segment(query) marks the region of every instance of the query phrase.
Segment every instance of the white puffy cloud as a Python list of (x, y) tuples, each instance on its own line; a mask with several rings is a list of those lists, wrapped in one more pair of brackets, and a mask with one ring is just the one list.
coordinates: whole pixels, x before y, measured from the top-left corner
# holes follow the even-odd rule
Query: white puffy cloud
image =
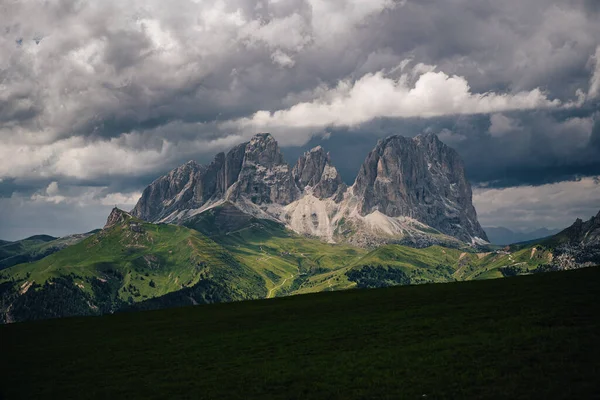
[(455, 145), (463, 141), (467, 140), (467, 136), (457, 133), (456, 133), (448, 129), (444, 128), (438, 134), (439, 139), (448, 144), (451, 146)]
[(274, 63), (281, 66), (282, 67), (293, 67), (295, 63), (295, 62), (292, 57), (285, 53), (280, 50), (278, 50), (271, 54), (271, 57)]
[(593, 64), (592, 76), (590, 80), (590, 86), (588, 92), (589, 98), (595, 98), (600, 96), (600, 46), (598, 46), (594, 55), (590, 59), (592, 66)]
[[(244, 118), (228, 124), (226, 126), (238, 125), (242, 129), (284, 132), (288, 129), (298, 128), (319, 129), (329, 126), (355, 126), (379, 117), (398, 118), (421, 117), (426, 118), (460, 114), (481, 114), (517, 110), (560, 107), (561, 103), (558, 99), (551, 100), (538, 88), (532, 90), (515, 93), (473, 93), (466, 79), (459, 76), (450, 76), (442, 72), (435, 72), (430, 68), (426, 68), (420, 63), (414, 69), (396, 79), (386, 76), (384, 71), (366, 74), (356, 81), (344, 80), (339, 82), (336, 87), (327, 90), (319, 89), (319, 97), (311, 101), (296, 104), (287, 109), (271, 112), (265, 110), (256, 112), (252, 117)], [(414, 85), (410, 85), (411, 75), (418, 77)]]
[[(139, 131), (150, 130), (169, 149), (204, 149), (206, 129), (199, 129), (194, 140), (175, 131), (153, 129), (177, 121), (191, 122), (228, 121), (210, 134), (231, 137), (232, 128), (238, 136), (247, 136), (260, 129), (282, 133), (282, 144), (303, 144), (314, 131), (329, 126), (354, 126), (378, 117), (434, 117), (442, 115), (497, 112), (566, 105), (569, 99), (557, 100), (520, 80), (521, 73), (513, 73), (515, 83), (497, 91), (492, 87), (475, 92), (470, 81), (495, 80), (499, 68), (521, 68), (543, 77), (556, 76), (562, 67), (576, 65), (596, 39), (592, 20), (581, 7), (548, 6), (545, 12), (526, 17), (535, 4), (499, 5), (490, 8), (488, 21), (471, 14), (469, 5), (461, 0), (456, 4), (470, 19), (450, 23), (448, 35), (435, 35), (428, 27), (438, 26), (445, 10), (417, 3), (387, 0), (203, 0), (178, 0), (168, 3), (158, 0), (54, 1), (42, 2), (27, 0), (4, 4), (0, 21), (5, 28), (0, 35), (0, 134), (2, 145), (0, 167), (0, 177), (65, 174), (80, 177), (98, 176), (103, 169), (114, 175), (112, 160), (125, 160), (121, 170), (136, 174), (162, 168), (170, 162), (164, 152), (125, 145), (126, 140), (111, 141)], [(484, 61), (466, 50), (480, 52), (479, 37), (493, 39), (499, 49), (483, 51)], [(597, 64), (589, 87), (589, 97), (597, 91)], [(465, 37), (461, 31), (465, 25), (479, 32)], [(431, 58), (440, 47), (449, 54)], [(439, 42), (456, 36), (462, 43)], [(412, 59), (415, 66), (398, 77)], [(570, 37), (578, 39), (570, 45), (561, 44)], [(527, 40), (517, 37), (521, 31)]]
[(403, 5), (403, 2), (391, 0), (344, 0), (340, 1), (322, 0), (306, 0), (309, 6), (311, 11), (313, 25), (315, 32), (315, 36), (322, 41), (326, 41), (339, 40), (338, 35), (348, 33), (348, 28), (361, 21), (365, 18), (369, 16), (390, 8)]
[[(600, 91), (598, 10), (579, 1), (537, 0), (475, 3), (471, 0), (442, 1), (352, 0), (112, 0), (24, 0), (1, 3), (0, 22), (0, 196), (24, 189), (28, 203), (40, 208), (33, 221), (44, 215), (43, 206), (53, 214), (63, 210), (66, 221), (80, 193), (68, 185), (110, 184), (115, 193), (137, 192), (150, 180), (187, 159), (206, 160), (259, 131), (272, 130), (282, 145), (304, 145), (314, 133), (329, 135), (340, 127), (351, 127), (355, 135), (370, 122), (377, 127), (381, 117), (398, 118), (380, 123), (379, 134), (413, 134), (409, 120), (441, 116), (492, 113), (520, 121), (519, 145), (530, 153), (513, 148), (514, 157), (543, 161), (528, 148), (531, 123), (509, 111), (573, 108), (574, 119), (564, 115), (541, 130), (548, 133), (530, 141), (562, 160), (572, 160), (590, 141), (590, 114), (580, 113)], [(475, 134), (463, 130), (461, 124), (451, 124), (439, 135), (451, 144), (475, 152), (482, 152), (471, 145)], [(16, 228), (29, 213), (13, 198), (2, 205), (21, 209), (20, 217), (4, 212), (1, 225)], [(491, 142), (518, 138), (485, 135), (485, 126), (479, 130)], [(596, 153), (589, 151), (580, 158), (592, 161)], [(44, 199), (32, 200), (29, 195), (35, 190)]]
[(267, 23), (259, 20), (254, 20), (241, 26), (240, 36), (247, 39), (251, 42), (262, 42), (271, 48), (295, 51), (300, 51), (313, 40), (310, 27), (305, 19), (299, 13), (294, 13), (290, 15), (282, 18), (274, 19)]
[[(24, 1), (3, 4), (0, 23), (4, 27), (0, 35), (0, 178), (56, 177), (66, 176), (84, 179), (101, 176), (134, 175), (163, 169), (175, 160), (226, 148), (254, 132), (230, 133), (202, 126), (208, 120), (223, 120), (222, 112), (240, 113), (259, 104), (257, 90), (264, 103), (277, 104), (295, 89), (277, 87), (291, 86), (295, 83), (282, 75), (270, 85), (263, 80), (274, 78), (267, 65), (274, 64), (275, 71), (292, 70), (298, 52), (325, 51), (328, 46), (338, 46), (350, 40), (351, 32), (367, 18), (397, 4), (387, 0), (372, 1), (342, 0), (334, 2), (294, 0), (269, 1), (259, 0), (177, 0), (168, 4), (159, 0), (107, 1)], [(129, 137), (137, 135), (162, 144), (149, 150), (138, 141), (132, 146)], [(194, 135), (169, 128), (177, 125), (188, 133), (195, 124), (199, 127)]]
[(171, 142), (167, 139), (159, 139), (159, 145), (154, 147), (140, 148), (130, 143), (147, 140), (135, 132), (111, 140), (88, 141), (80, 137), (72, 137), (42, 146), (9, 143), (0, 147), (0, 176), (11, 178), (38, 178), (69, 177), (83, 180), (109, 176), (139, 175), (155, 171), (157, 165), (166, 165), (182, 157), (193, 158), (201, 154), (211, 154), (231, 147), (243, 139), (238, 136), (228, 136), (211, 139), (196, 138), (186, 141)]
[(46, 189), (46, 194), (49, 196), (54, 196), (58, 195), (59, 191), (58, 183), (55, 181), (54, 181), (50, 183)]

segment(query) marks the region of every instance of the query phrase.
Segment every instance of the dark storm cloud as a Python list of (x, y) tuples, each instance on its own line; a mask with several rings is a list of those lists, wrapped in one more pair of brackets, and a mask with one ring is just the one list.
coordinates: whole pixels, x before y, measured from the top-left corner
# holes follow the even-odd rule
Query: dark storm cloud
[(0, 199), (0, 236), (4, 240), (19, 240), (37, 234), (48, 234), (54, 236), (63, 236), (71, 234), (88, 232), (94, 229), (102, 228), (111, 209), (115, 205), (97, 205), (93, 207), (86, 207), (65, 203), (52, 205), (50, 213), (48, 203), (25, 202), (14, 199)]
[[(257, 130), (272, 130), (284, 148), (291, 164), (299, 153), (317, 143), (326, 146), (347, 183), (352, 181), (362, 160), (380, 137), (395, 134), (413, 136), (427, 129), (434, 132), (463, 155), (472, 182), (499, 187), (552, 182), (599, 174), (600, 133), (597, 100), (600, 94), (600, 68), (594, 59), (600, 45), (597, 2), (589, 0), (466, 1), (319, 0), (137, 1), (25, 1), (0, 4), (0, 196), (30, 200), (37, 192), (37, 207), (88, 201), (94, 208), (114, 193), (129, 201), (157, 176), (190, 159), (209, 162), (215, 153), (245, 140)], [(396, 108), (369, 99), (384, 95)], [(336, 101), (344, 106), (339, 109), (331, 107)]]
[(347, 183), (352, 183), (363, 160), (379, 139), (391, 135), (415, 136), (421, 132), (430, 131), (438, 134), (441, 140), (458, 151), (465, 162), (468, 176), (475, 186), (496, 187), (500, 188), (523, 185), (540, 185), (583, 177), (600, 175), (600, 115), (594, 107), (582, 109), (553, 112), (544, 111), (473, 116), (450, 117), (431, 119), (416, 118), (400, 120), (378, 119), (352, 130), (331, 130), (326, 140), (317, 135), (305, 146), (286, 150), (286, 158), (293, 161), (303, 150), (319, 144), (331, 152), (334, 163)]

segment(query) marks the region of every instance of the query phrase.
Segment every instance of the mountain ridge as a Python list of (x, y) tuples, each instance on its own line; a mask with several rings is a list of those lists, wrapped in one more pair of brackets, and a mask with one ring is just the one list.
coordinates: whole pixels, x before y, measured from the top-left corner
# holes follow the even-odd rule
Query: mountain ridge
[(500, 245), (507, 245), (537, 240), (555, 235), (561, 231), (561, 229), (556, 229), (540, 228), (529, 231), (515, 231), (505, 227), (499, 226), (495, 227), (489, 226), (483, 228), (487, 235), (491, 244)]
[(346, 242), (363, 246), (373, 246), (385, 243), (403, 243), (422, 246), (439, 243), (458, 246), (460, 242), (476, 245), (487, 243), (487, 236), (479, 224), (472, 202), (471, 188), (465, 176), (464, 164), (456, 152), (444, 144), (434, 134), (424, 134), (411, 138), (392, 136), (381, 140), (365, 160), (353, 185), (349, 186), (343, 182), (328, 153), (320, 145), (302, 154), (292, 168), (287, 164), (275, 139), (268, 132), (254, 135), (249, 141), (236, 146), (226, 153), (218, 153), (210, 164), (205, 166), (192, 161), (178, 167), (151, 183), (131, 212), (133, 216), (152, 222), (181, 223), (214, 207), (229, 201), (241, 211), (254, 217), (276, 221), (301, 234), (320, 238), (329, 242)]

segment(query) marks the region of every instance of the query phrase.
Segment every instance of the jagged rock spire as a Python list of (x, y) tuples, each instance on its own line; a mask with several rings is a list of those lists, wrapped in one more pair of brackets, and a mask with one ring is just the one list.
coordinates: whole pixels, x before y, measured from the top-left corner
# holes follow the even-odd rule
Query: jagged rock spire
[(321, 146), (317, 146), (302, 155), (298, 160), (292, 171), (292, 174), (296, 183), (301, 190), (309, 186), (312, 189), (313, 195), (321, 199), (331, 197), (338, 193), (341, 193), (346, 188), (336, 168), (331, 163), (330, 154), (325, 151)]
[(277, 142), (270, 133), (261, 133), (256, 135), (246, 144), (241, 169), (236, 182), (227, 195), (227, 199), (233, 201), (246, 200), (258, 205), (272, 203), (284, 205), (296, 200), (300, 193), (293, 180), (290, 167), (285, 161)]
[(103, 229), (107, 229), (124, 222), (133, 217), (128, 213), (120, 209), (115, 206), (112, 210), (107, 219), (107, 221)]

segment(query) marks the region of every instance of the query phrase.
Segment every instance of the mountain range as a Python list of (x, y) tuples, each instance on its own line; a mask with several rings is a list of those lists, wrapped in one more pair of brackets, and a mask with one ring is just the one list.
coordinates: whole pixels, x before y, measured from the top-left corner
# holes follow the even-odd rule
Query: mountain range
[(20, 242), (0, 242), (0, 254), (6, 268), (0, 272), (0, 323), (79, 315), (89, 315), (271, 297), (323, 291), (495, 278), (600, 265), (600, 213), (587, 221), (579, 220), (558, 234), (538, 240), (502, 247), (490, 245), (477, 219), (463, 165), (456, 152), (430, 134), (409, 138), (393, 136), (380, 141), (367, 157), (350, 187), (341, 180), (328, 153), (319, 146), (303, 154), (292, 168), (286, 163), (273, 136), (261, 134), (227, 152), (218, 154), (209, 166), (189, 162), (150, 183), (131, 213), (114, 208), (102, 230), (63, 238), (36, 236)]
[(490, 243), (498, 245), (506, 245), (534, 240), (551, 236), (561, 231), (560, 229), (539, 228), (531, 231), (515, 231), (505, 227), (485, 227), (483, 228), (486, 233)]
[(228, 214), (239, 214), (243, 219), (249, 216), (281, 223), (298, 234), (319, 238), (331, 243), (344, 242), (364, 247), (370, 247), (387, 243), (402, 243), (422, 247), (434, 244), (460, 246), (461, 242), (474, 245), (487, 243), (487, 237), (480, 225), (473, 205), (471, 188), (465, 176), (464, 165), (456, 151), (442, 143), (435, 134), (423, 134), (411, 139), (400, 136), (393, 136), (379, 141), (376, 146), (367, 156), (351, 186), (344, 184), (328, 153), (319, 146), (303, 154), (292, 167), (286, 163), (275, 139), (268, 133), (255, 135), (249, 142), (240, 144), (227, 153), (219, 153), (207, 167), (191, 161), (157, 179), (146, 188), (131, 214), (146, 221), (185, 224), (193, 224), (209, 210), (217, 208), (226, 208)]

